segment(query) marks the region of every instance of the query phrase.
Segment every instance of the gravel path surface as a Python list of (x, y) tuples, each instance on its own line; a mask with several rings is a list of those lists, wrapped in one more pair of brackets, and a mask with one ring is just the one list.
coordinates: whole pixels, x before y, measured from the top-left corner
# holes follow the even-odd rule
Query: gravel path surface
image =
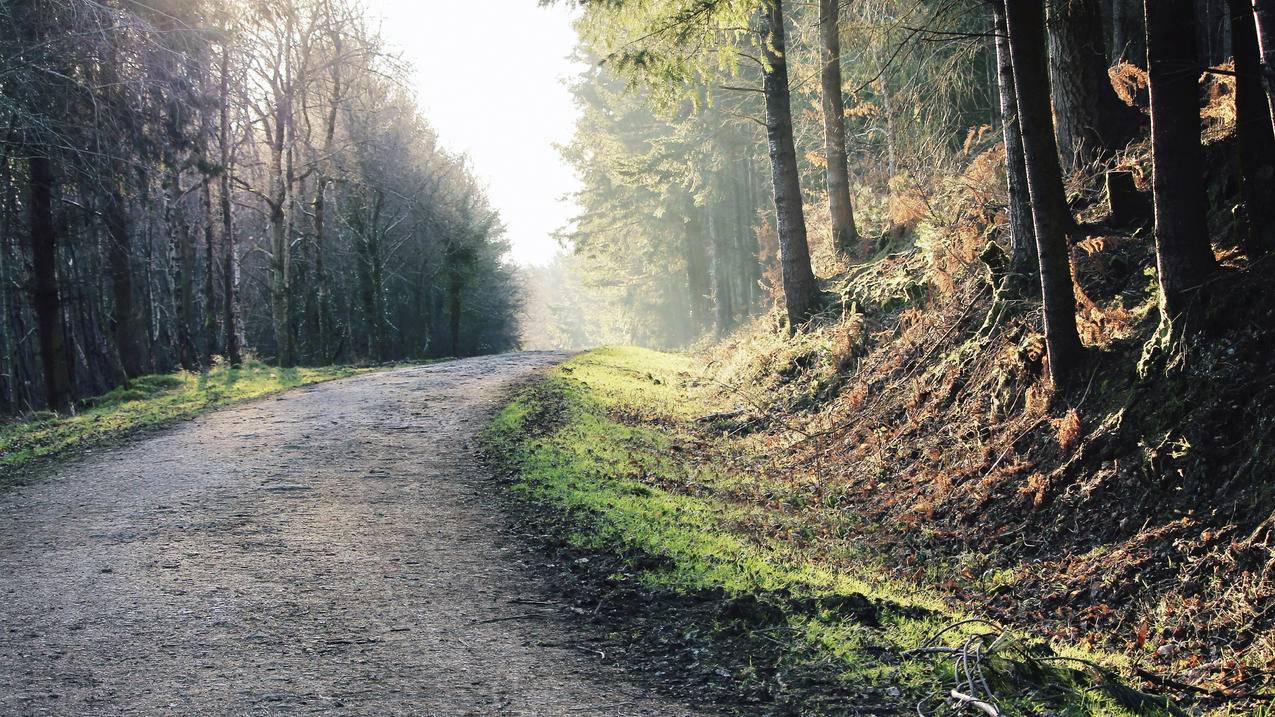
[(456, 361), (324, 383), (209, 414), (127, 447), (63, 464), (32, 484), (0, 492), (0, 715), (409, 715), (444, 717), (475, 715), (692, 715), (694, 710), (648, 695), (574, 636), (560, 609), (544, 603), (530, 558), (499, 540), (501, 521), (490, 483), (475, 456), (477, 431), (515, 383), (562, 358), (561, 354), (527, 353)]

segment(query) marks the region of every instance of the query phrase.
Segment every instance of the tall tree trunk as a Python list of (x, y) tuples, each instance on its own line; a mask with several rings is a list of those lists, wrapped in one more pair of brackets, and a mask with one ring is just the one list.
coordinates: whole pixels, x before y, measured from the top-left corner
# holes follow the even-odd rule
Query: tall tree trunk
[(1237, 79), (1236, 98), (1237, 129), (1248, 229), (1245, 248), (1251, 257), (1275, 249), (1275, 136), (1261, 80), (1261, 63), (1255, 23), (1250, 0), (1230, 0), (1232, 39)]
[(211, 178), (205, 177), (201, 191), (201, 198), (203, 217), (204, 253), (204, 318), (203, 323), (204, 343), (203, 366), (211, 368), (213, 364), (213, 356), (217, 354), (218, 346), (217, 313), (215, 283), (214, 215), (212, 205), (210, 184)]
[(1026, 278), (1036, 275), (1038, 262), (1022, 135), (1022, 129), (1019, 117), (1008, 31), (1005, 16), (1005, 0), (992, 0), (993, 15), (996, 29), (995, 44), (999, 95), (1006, 160), (1006, 170), (1009, 199), (1008, 212), (1010, 235), (1010, 275)]
[(107, 198), (105, 217), (108, 239), (108, 260), (112, 281), (115, 310), (112, 332), (126, 378), (132, 379), (146, 373), (138, 338), (138, 319), (134, 299), (131, 241), (131, 229), (122, 190), (114, 187)]
[(1006, 12), (1009, 41), (1023, 141), (1029, 191), (1031, 196), (1044, 312), (1044, 327), (1051, 379), (1056, 386), (1065, 386), (1073, 377), (1084, 351), (1076, 328), (1075, 305), (1067, 236), (1072, 220), (1066, 202), (1051, 118), (1049, 79), (1046, 63), (1044, 9), (1039, 0), (1006, 0)]
[(1195, 13), (1197, 33), (1197, 46), (1200, 62), (1207, 66), (1212, 66), (1221, 64), (1233, 56), (1228, 29), (1228, 16), (1225, 2), (1221, 0), (1195, 0)]
[[(203, 326), (204, 349), (202, 359), (202, 365), (211, 369), (214, 356), (218, 350), (217, 311), (215, 285), (215, 275), (214, 216), (211, 185), (214, 161), (211, 155), (211, 146), (213, 139), (213, 108), (206, 101), (200, 112), (199, 152), (203, 177), (200, 189), (204, 245), (203, 276), (204, 311)], [(199, 83), (201, 92), (206, 99), (211, 93), (211, 48), (205, 44), (200, 51)]]
[(326, 362), (329, 350), (328, 331), (328, 311), (327, 280), (325, 264), (326, 202), (326, 190), (329, 180), (324, 174), (318, 177), (314, 200), (312, 204), (314, 235), (314, 279), (316, 287), (315, 308), (315, 326), (319, 343), (318, 354)]
[(287, 214), (290, 186), (286, 174), (285, 155), (290, 114), (288, 101), (284, 98), (278, 98), (274, 121), (274, 135), (270, 150), (270, 174), (273, 186), (269, 209), (269, 222), (271, 234), (271, 284), (270, 289), (274, 335), (276, 347), (276, 363), (284, 368), (294, 366), (296, 362), (292, 328), (291, 244), (288, 229)]
[(193, 234), (180, 200), (182, 194), (179, 171), (174, 167), (170, 172), (167, 182), (166, 205), (171, 244), (175, 246), (178, 256), (175, 292), (178, 306), (177, 329), (178, 357), (182, 368), (188, 371), (198, 370), (197, 352), (194, 331), (196, 320), (195, 293), (195, 250)]
[(1149, 87), (1151, 101), (1157, 268), (1161, 292), (1162, 316), (1173, 328), (1190, 304), (1190, 297), (1216, 265), (1208, 234), (1203, 152), (1201, 142), (1200, 100), (1197, 73), (1184, 71), (1183, 67), (1198, 67), (1193, 0), (1146, 0), (1145, 7), (1148, 31)]
[(834, 249), (846, 255), (853, 252), (859, 240), (851, 201), (845, 131), (838, 11), (840, 0), (820, 0), (819, 14), (822, 70), (821, 77), (824, 124), (826, 169), (825, 174)]
[(1262, 62), (1262, 76), (1274, 127), (1275, 125), (1275, 0), (1252, 0), (1254, 10)]
[(220, 174), (219, 199), (222, 232), (223, 312), (224, 345), (227, 361), (233, 368), (242, 364), (241, 342), (239, 334), (238, 299), (238, 266), (236, 258), (236, 244), (232, 219), (231, 180), (232, 167), (229, 128), (229, 44), (222, 47), (220, 74), (219, 150), (221, 170)]
[(717, 324), (717, 333), (719, 337), (724, 336), (734, 327), (734, 299), (732, 287), (730, 265), (730, 237), (722, 228), (716, 218), (713, 208), (708, 208), (708, 226), (713, 248), (713, 273), (715, 289)]
[(782, 0), (767, 0), (762, 25), (764, 67), (763, 84), (767, 116), (767, 134), (771, 162), (784, 297), (790, 332), (794, 332), (809, 317), (818, 289), (811, 265), (794, 142), (785, 43), (785, 35)]
[(1113, 56), (1142, 68), (1146, 68), (1146, 37), (1142, 4), (1141, 0), (1113, 0)]
[(1102, 19), (1098, 0), (1048, 0), (1050, 9), (1049, 32), (1050, 77), (1058, 147), (1065, 167), (1073, 170), (1126, 147), (1142, 122), (1140, 113), (1128, 106), (1116, 95), (1108, 74)]
[(683, 224), (683, 254), (687, 275), (687, 284), (690, 302), (690, 330), (688, 335), (693, 339), (699, 336), (712, 325), (708, 283), (707, 259), (703, 243), (703, 239), (698, 230), (699, 224), (695, 219), (697, 210), (688, 199), (686, 213), (687, 219)]
[(33, 305), (36, 314), (45, 389), (46, 403), (53, 410), (65, 412), (71, 409), (71, 391), (70, 374), (65, 348), (65, 335), (57, 274), (57, 233), (53, 213), (53, 195), (54, 181), (51, 160), (38, 148), (33, 149), (29, 162), (30, 181), (29, 202), (32, 266), (34, 276)]
[(737, 218), (736, 232), (739, 246), (738, 255), (740, 264), (738, 270), (742, 289), (741, 298), (746, 313), (751, 314), (759, 302), (759, 282), (761, 275), (758, 240), (754, 227), (755, 207), (751, 190), (753, 167), (751, 159), (751, 148), (748, 148), (739, 164), (740, 169), (734, 179), (734, 189)]
[(452, 358), (461, 356), (460, 347), (460, 337), (462, 294), (464, 286), (464, 279), (461, 267), (452, 265), (449, 261), (448, 273), (448, 287), (447, 292), (449, 319), (449, 337), (450, 351)]

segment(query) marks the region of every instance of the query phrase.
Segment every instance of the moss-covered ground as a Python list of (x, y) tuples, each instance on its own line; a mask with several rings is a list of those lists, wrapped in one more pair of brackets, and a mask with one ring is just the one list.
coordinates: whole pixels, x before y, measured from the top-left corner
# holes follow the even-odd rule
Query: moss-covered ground
[(342, 366), (315, 368), (276, 368), (257, 362), (249, 362), (239, 368), (219, 367), (203, 373), (182, 372), (142, 376), (102, 396), (89, 400), (73, 415), (60, 415), (50, 412), (41, 412), (0, 423), (0, 484), (22, 480), (23, 476), (36, 465), (87, 449), (111, 444), (142, 431), (236, 402), (257, 398), (298, 386), (356, 375), (373, 369)]
[[(867, 551), (856, 549), (854, 509), (747, 499), (765, 488), (749, 468), (765, 456), (740, 454), (729, 416), (713, 418), (722, 394), (702, 376), (697, 357), (626, 348), (605, 348), (578, 355), (523, 392), (496, 417), (485, 435), (488, 451), (508, 477), (514, 515), (563, 568), (559, 584), (616, 644), (616, 652), (641, 665), (662, 686), (751, 715), (954, 714), (949, 692), (961, 680), (978, 680), (978, 693), (995, 696), (1002, 714), (1109, 715), (1165, 713), (1164, 701), (1120, 686), (1118, 662), (1055, 644), (1032, 644), (952, 605), (937, 588), (892, 578)], [(951, 649), (978, 656), (958, 672)]]

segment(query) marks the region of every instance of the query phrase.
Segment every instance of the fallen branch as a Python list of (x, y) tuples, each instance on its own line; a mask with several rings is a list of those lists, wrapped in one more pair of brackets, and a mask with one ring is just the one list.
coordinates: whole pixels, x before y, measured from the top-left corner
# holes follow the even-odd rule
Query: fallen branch
[(991, 717), (1000, 717), (999, 710), (993, 705), (963, 693), (953, 688), (950, 692), (951, 698), (959, 703), (964, 707), (970, 707), (978, 710)]

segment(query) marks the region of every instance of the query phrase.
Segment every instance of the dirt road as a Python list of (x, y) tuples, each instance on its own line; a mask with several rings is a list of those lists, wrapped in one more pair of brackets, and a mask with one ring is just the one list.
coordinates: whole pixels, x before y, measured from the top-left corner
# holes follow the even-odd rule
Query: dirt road
[(64, 464), (31, 485), (0, 491), (0, 715), (408, 715), (444, 717), (476, 715), (691, 715), (693, 710), (649, 695), (599, 658), (539, 592), (533, 557), (501, 542), (494, 490), (475, 457), (477, 431), (514, 383), (562, 357), (533, 353), (464, 360), (348, 379), (295, 390), (279, 397), (218, 411), (128, 447)]

